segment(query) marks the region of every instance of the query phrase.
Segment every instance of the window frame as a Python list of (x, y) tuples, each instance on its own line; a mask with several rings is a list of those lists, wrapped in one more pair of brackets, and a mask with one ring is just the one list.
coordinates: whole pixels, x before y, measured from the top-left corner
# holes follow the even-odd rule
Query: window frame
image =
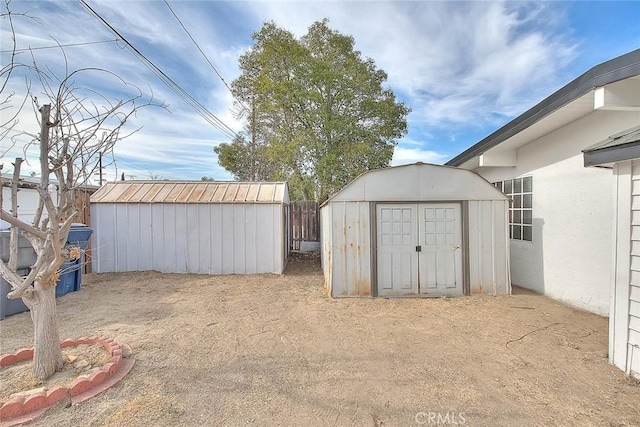
[(529, 242), (533, 242), (533, 179), (531, 175), (494, 182), (493, 185), (508, 196), (510, 200), (508, 213), (509, 229), (509, 236), (511, 240), (515, 240)]

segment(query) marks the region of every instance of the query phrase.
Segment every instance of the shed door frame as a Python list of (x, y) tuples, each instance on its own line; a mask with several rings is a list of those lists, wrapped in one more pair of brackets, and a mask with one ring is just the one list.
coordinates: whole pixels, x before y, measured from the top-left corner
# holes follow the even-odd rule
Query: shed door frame
[[(378, 245), (377, 240), (378, 234), (378, 220), (377, 215), (378, 205), (383, 205), (387, 204), (400, 205), (404, 204), (408, 205), (443, 204), (460, 204), (460, 212), (462, 249), (462, 295), (470, 295), (469, 268), (468, 262), (469, 256), (469, 250), (468, 241), (469, 237), (468, 220), (468, 202), (465, 200), (417, 200), (415, 201), (398, 201), (370, 202), (370, 233), (371, 251), (370, 255), (371, 275), (371, 296), (376, 297), (381, 296), (378, 292)], [(411, 294), (410, 297), (435, 297), (428, 294)], [(381, 295), (384, 297), (401, 297), (403, 296)]]

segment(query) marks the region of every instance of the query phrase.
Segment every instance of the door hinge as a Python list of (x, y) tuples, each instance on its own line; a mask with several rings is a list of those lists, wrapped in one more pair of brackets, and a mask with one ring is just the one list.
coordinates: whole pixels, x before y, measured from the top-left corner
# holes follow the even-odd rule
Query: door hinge
[(421, 246), (419, 245), (417, 246), (416, 247), (416, 252), (421, 252)]

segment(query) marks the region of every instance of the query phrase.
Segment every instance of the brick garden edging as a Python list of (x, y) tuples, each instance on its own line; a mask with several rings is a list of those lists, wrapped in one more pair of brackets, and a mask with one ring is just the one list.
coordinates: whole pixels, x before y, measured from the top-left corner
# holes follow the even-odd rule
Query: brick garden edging
[[(93, 336), (89, 338), (85, 337), (77, 339), (66, 339), (60, 343), (60, 348), (74, 347), (80, 345), (88, 345), (99, 344), (112, 356), (104, 366), (87, 376), (80, 376), (67, 385), (59, 385), (47, 390), (34, 393), (27, 396), (14, 397), (5, 402), (0, 402), (0, 426), (12, 426), (31, 421), (41, 415), (51, 406), (64, 399), (70, 399), (72, 405), (83, 402), (116, 384), (130, 372), (135, 360), (122, 358), (123, 346), (112, 339)], [(24, 348), (18, 350), (13, 354), (7, 354), (0, 356), (0, 368), (24, 361), (33, 359), (34, 348)]]

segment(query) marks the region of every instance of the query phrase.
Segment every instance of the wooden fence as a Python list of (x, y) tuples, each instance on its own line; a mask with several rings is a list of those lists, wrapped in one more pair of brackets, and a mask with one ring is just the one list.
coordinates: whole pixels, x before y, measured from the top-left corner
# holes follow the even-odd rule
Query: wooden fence
[(319, 204), (313, 201), (299, 201), (297, 202), (291, 202), (290, 209), (290, 214), (291, 218), (290, 222), (291, 250), (296, 251), (300, 250), (300, 246), (301, 242), (320, 242), (320, 227)]

